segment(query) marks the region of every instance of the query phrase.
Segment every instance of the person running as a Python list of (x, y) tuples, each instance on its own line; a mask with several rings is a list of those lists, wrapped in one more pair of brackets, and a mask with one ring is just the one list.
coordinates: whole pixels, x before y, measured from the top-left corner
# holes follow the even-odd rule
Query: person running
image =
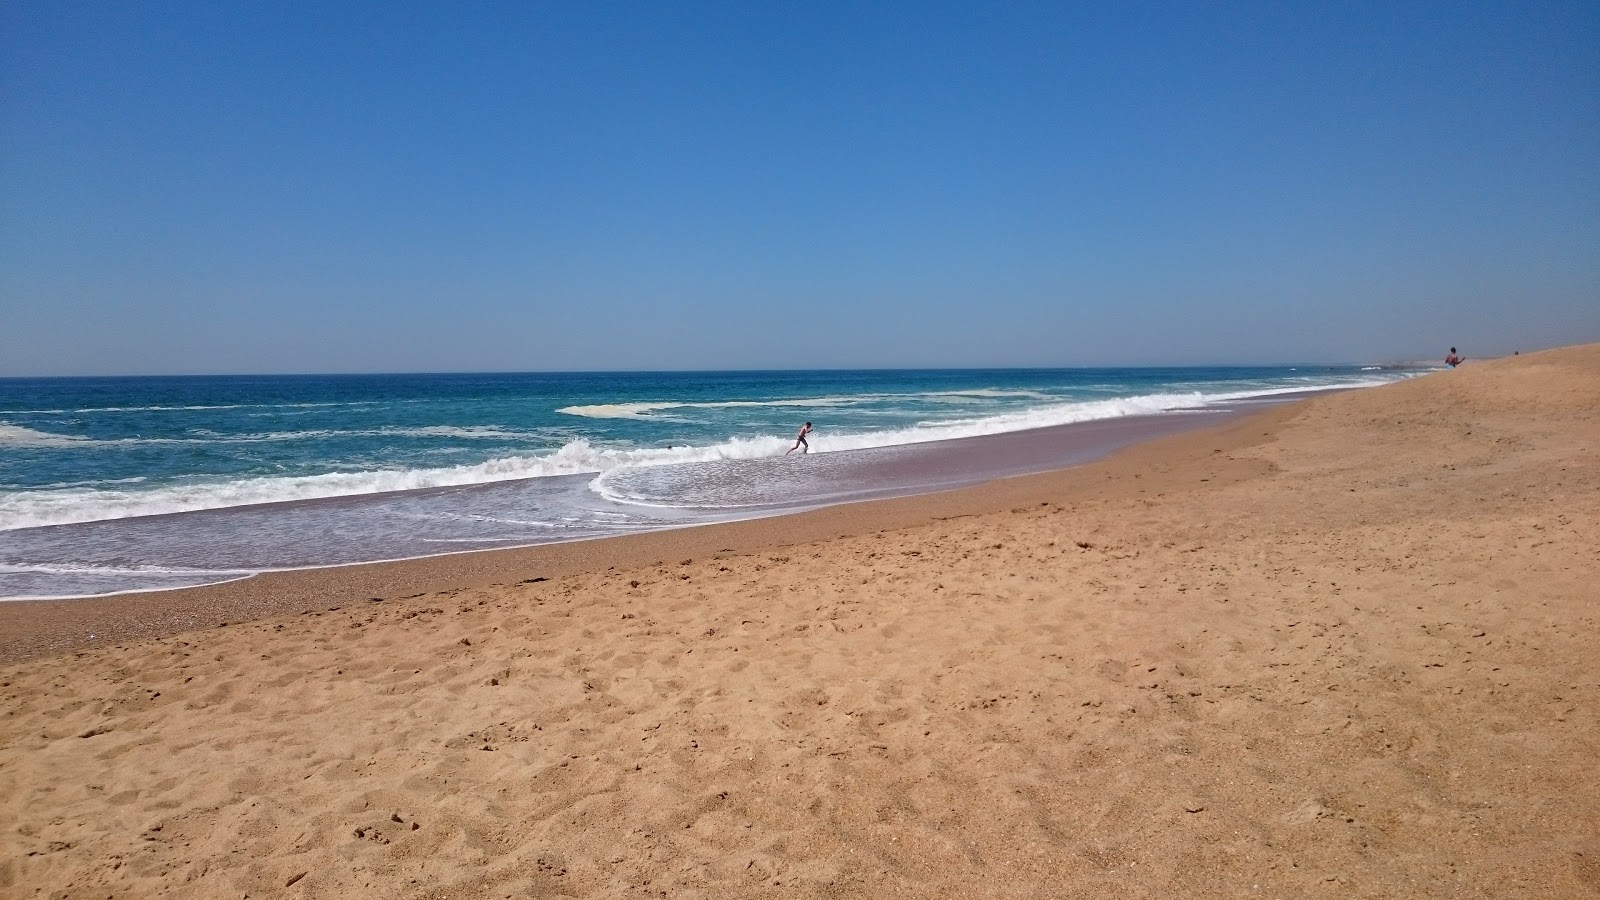
[(803, 427), (799, 430), (795, 445), (786, 452), (786, 456), (792, 453), (799, 448), (803, 454), (808, 453), (809, 447), (806, 439), (808, 434), (812, 431), (812, 425), (809, 421), (804, 423)]
[(1464, 362), (1464, 357), (1459, 356), (1455, 347), (1451, 347), (1449, 352), (1444, 361), (1447, 365), (1453, 368)]

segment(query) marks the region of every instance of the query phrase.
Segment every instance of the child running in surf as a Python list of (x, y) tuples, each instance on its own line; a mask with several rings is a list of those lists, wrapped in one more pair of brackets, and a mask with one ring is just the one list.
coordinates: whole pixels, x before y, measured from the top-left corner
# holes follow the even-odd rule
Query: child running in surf
[(792, 453), (797, 449), (800, 449), (803, 455), (809, 452), (809, 446), (806, 439), (808, 434), (812, 431), (812, 423), (808, 421), (804, 423), (803, 427), (798, 432), (795, 445), (786, 452), (786, 456)]

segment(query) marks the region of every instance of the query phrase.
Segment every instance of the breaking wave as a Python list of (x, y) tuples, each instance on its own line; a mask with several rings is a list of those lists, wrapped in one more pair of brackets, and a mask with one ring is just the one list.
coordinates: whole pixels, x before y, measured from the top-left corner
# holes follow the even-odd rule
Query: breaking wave
[(533, 432), (509, 430), (493, 426), (431, 426), (344, 430), (325, 429), (234, 434), (225, 434), (199, 429), (189, 433), (196, 436), (176, 438), (150, 438), (134, 437), (103, 439), (81, 436), (51, 433), (0, 422), (0, 445), (21, 448), (47, 448), (181, 444), (241, 444), (360, 437), (431, 437), (456, 439), (514, 441), (539, 439), (540, 435)]
[[(779, 456), (792, 446), (792, 438), (773, 436), (733, 437), (713, 445), (666, 448), (605, 447), (577, 438), (548, 453), (508, 455), (469, 465), (345, 472), (298, 476), (261, 476), (220, 481), (197, 478), (183, 483), (137, 489), (94, 487), (20, 491), (0, 496), (0, 530), (242, 506), (488, 483), (565, 475), (602, 474), (623, 468)], [(927, 422), (904, 428), (830, 433), (825, 429), (812, 437), (812, 453), (874, 448), (1010, 432), (1103, 419), (1163, 413), (1203, 407), (1211, 403), (1301, 392), (1312, 388), (1285, 387), (1228, 393), (1164, 393), (1095, 401), (1059, 403), (990, 416)], [(86, 440), (0, 424), (0, 441), (58, 447)], [(517, 437), (517, 432), (440, 426), (421, 431), (454, 437)], [(620, 404), (613, 408), (670, 408), (663, 404)], [(818, 399), (802, 401), (768, 401), (763, 404), (820, 404)], [(605, 478), (596, 479), (595, 490), (605, 494)]]
[(25, 448), (31, 447), (38, 448), (48, 447), (57, 448), (93, 442), (85, 438), (44, 432), (0, 421), (0, 446), (5, 446)]
[(656, 412), (683, 409), (783, 408), (802, 407), (806, 408), (855, 406), (888, 401), (902, 401), (923, 399), (939, 402), (958, 402), (970, 399), (994, 399), (1017, 398), (1040, 400), (1056, 399), (1049, 395), (1035, 390), (977, 389), (911, 393), (869, 393), (846, 396), (833, 396), (768, 400), (690, 401), (668, 401), (568, 406), (555, 410), (563, 414), (592, 418), (646, 419)]

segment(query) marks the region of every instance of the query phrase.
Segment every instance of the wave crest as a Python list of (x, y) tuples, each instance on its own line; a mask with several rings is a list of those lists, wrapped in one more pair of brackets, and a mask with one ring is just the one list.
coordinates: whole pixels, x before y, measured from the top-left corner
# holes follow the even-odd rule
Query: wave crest
[(645, 419), (655, 412), (679, 409), (788, 408), (844, 407), (887, 401), (901, 401), (923, 399), (939, 402), (958, 402), (971, 399), (1023, 398), (1041, 400), (1053, 399), (1051, 395), (1035, 391), (980, 388), (978, 389), (907, 393), (869, 393), (847, 396), (833, 396), (763, 400), (693, 401), (663, 401), (569, 406), (557, 409), (557, 413), (592, 418), (616, 418)]
[(0, 421), (0, 446), (41, 448), (70, 446), (92, 442), (85, 438), (44, 432)]
[[(556, 476), (600, 473), (594, 489), (604, 494), (606, 473), (625, 468), (757, 458), (783, 454), (793, 443), (787, 436), (732, 437), (715, 445), (666, 448), (620, 448), (595, 446), (585, 439), (573, 440), (550, 453), (497, 457), (476, 464), (434, 468), (341, 472), (304, 476), (264, 476), (224, 481), (199, 481), (133, 490), (79, 487), (0, 494), (0, 530), (4, 530), (269, 503), (330, 498)], [(830, 433), (825, 427), (811, 438), (813, 454), (955, 439), (1129, 416), (1158, 414), (1200, 408), (1212, 403), (1295, 393), (1325, 388), (1326, 384), (1220, 393), (1186, 392), (1053, 404), (984, 417), (927, 422), (901, 429)], [(84, 440), (1, 424), (0, 441), (38, 441), (40, 446), (68, 446)], [(1338, 385), (1345, 387), (1371, 386), (1394, 380), (1387, 378)], [(484, 432), (465, 434), (450, 430), (455, 437), (488, 437)], [(655, 408), (661, 404), (621, 404)]]

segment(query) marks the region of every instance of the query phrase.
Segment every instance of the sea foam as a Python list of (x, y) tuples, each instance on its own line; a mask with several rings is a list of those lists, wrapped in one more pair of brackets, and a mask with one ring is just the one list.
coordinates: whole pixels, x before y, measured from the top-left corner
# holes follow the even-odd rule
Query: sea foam
[[(194, 479), (184, 483), (137, 489), (78, 488), (15, 491), (0, 495), (0, 530), (4, 530), (260, 504), (458, 486), (564, 475), (601, 474), (625, 468), (780, 456), (793, 445), (791, 438), (775, 436), (733, 437), (711, 445), (666, 448), (598, 446), (585, 439), (572, 440), (550, 453), (505, 455), (470, 465), (341, 472), (298, 476), (263, 476), (221, 480)], [(811, 452), (832, 452), (893, 446), (1009, 432), (1096, 420), (1200, 408), (1210, 403), (1295, 393), (1314, 388), (1281, 387), (1223, 393), (1181, 392), (1045, 405), (990, 416), (922, 422), (905, 428), (830, 433), (825, 427), (812, 436)], [(5, 425), (0, 438), (18, 444), (31, 440), (41, 446), (75, 445), (80, 439)], [(430, 433), (461, 438), (511, 437), (494, 429), (439, 427), (426, 429)], [(616, 408), (662, 409), (686, 406), (743, 405), (747, 400), (715, 403), (617, 404)], [(288, 433), (227, 437), (223, 441), (285, 439)], [(750, 405), (799, 405), (802, 401), (749, 401)], [(595, 483), (596, 492), (607, 493), (604, 476)], [(803, 403), (822, 406), (819, 401), (850, 398), (813, 398)]]
[(19, 448), (40, 447), (62, 447), (85, 443), (87, 439), (68, 435), (64, 435), (41, 431), (0, 421), (0, 445)]

